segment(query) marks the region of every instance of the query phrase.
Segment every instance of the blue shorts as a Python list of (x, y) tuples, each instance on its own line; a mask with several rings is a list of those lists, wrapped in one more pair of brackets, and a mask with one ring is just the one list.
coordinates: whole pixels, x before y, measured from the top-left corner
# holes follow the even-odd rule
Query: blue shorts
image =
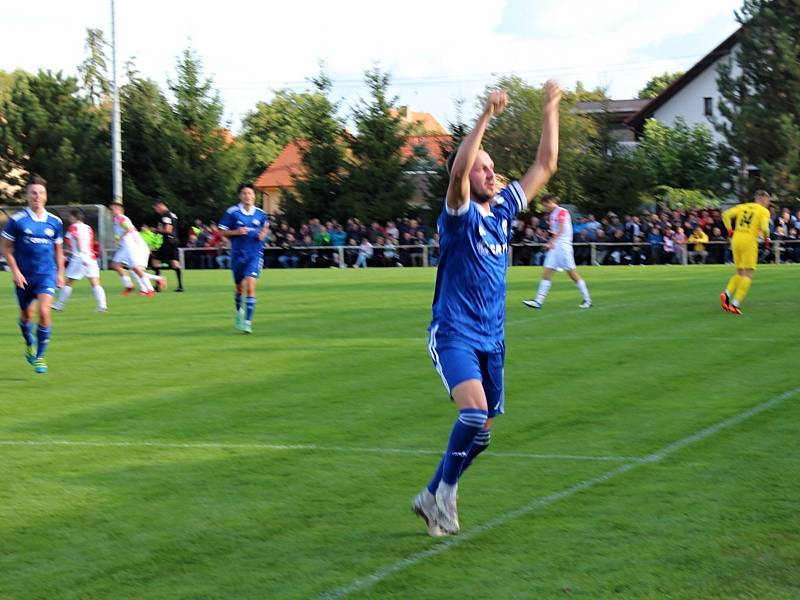
[(24, 288), (15, 287), (19, 306), (23, 310), (27, 309), (37, 299), (40, 294), (46, 294), (51, 296), (55, 296), (56, 290), (56, 279), (55, 275), (40, 275), (36, 276), (26, 276), (27, 284)]
[(478, 350), (460, 340), (437, 337), (435, 327), (430, 333), (428, 349), (434, 364), (449, 394), (459, 384), (472, 379), (481, 381), (487, 400), (489, 418), (504, 413), (504, 346), (496, 352), (489, 352)]
[(235, 283), (238, 284), (246, 277), (258, 278), (261, 272), (262, 258), (259, 254), (259, 256), (243, 260), (232, 259), (231, 264), (231, 268)]

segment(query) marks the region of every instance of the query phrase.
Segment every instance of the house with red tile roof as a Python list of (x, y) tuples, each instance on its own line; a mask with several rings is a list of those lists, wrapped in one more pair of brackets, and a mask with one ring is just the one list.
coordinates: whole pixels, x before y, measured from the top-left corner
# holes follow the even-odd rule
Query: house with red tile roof
[[(262, 194), (262, 208), (269, 213), (282, 213), (280, 203), (283, 190), (295, 191), (294, 178), (304, 176), (304, 166), (301, 159), (302, 150), (310, 143), (306, 140), (294, 140), (285, 146), (277, 157), (261, 174), (254, 183), (255, 189)], [(402, 157), (409, 158), (416, 155), (415, 148), (424, 148), (427, 154), (438, 164), (444, 164), (447, 156), (442, 156), (441, 145), (451, 137), (437, 120), (429, 113), (411, 111), (409, 107), (405, 106), (393, 111), (393, 114), (397, 115), (410, 126), (412, 134), (407, 137), (405, 145), (401, 149)], [(424, 202), (424, 181), (431, 173), (427, 171), (412, 171), (407, 174), (415, 179), (415, 195), (411, 202), (413, 204), (420, 204)]]

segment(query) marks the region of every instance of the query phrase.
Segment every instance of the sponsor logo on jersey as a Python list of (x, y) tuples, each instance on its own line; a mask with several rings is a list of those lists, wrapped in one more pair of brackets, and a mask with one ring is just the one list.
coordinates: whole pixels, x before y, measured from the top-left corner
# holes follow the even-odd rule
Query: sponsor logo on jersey
[(44, 231), (45, 235), (49, 236), (53, 236), (55, 232), (53, 229), (48, 227)]

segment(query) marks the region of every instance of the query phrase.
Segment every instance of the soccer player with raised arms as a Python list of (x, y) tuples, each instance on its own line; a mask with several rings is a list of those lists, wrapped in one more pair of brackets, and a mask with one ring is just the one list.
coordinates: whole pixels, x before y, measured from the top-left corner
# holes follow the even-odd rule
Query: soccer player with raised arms
[(492, 418), (503, 413), (504, 398), (503, 377), (506, 276), (511, 223), (516, 214), (526, 209), (528, 203), (550, 179), (557, 169), (559, 124), (558, 115), (561, 90), (555, 82), (549, 80), (544, 87), (543, 127), (536, 159), (521, 179), (498, 191), (492, 160), (480, 145), (490, 119), (504, 110), (509, 99), (504, 91), (492, 91), (473, 129), (463, 140), (453, 157), (448, 160), (450, 178), (444, 208), (439, 218), (440, 251), (429, 331), (429, 351), (435, 367), (458, 410), (458, 415), (452, 427), (446, 450), (430, 482), (413, 500), (412, 509), (426, 522), (430, 536), (454, 534), (459, 531), (456, 496), (459, 476), (489, 444)]
[[(59, 218), (45, 209), (47, 198), (46, 182), (41, 176), (33, 175), (26, 186), (27, 209), (14, 213), (2, 232), (4, 256), (11, 271), (21, 312), (19, 323), (26, 346), (26, 358), (37, 373), (46, 373), (48, 368), (44, 357), (51, 335), (51, 304), (57, 288), (64, 285), (63, 224)], [(36, 334), (36, 349), (34, 352), (34, 336), (32, 330), (34, 302), (38, 303), (38, 326)]]
[[(763, 190), (757, 190), (754, 202), (743, 203), (725, 211), (722, 215), (723, 222), (729, 234), (736, 272), (729, 281), (725, 289), (720, 295), (721, 307), (730, 313), (742, 315), (740, 307), (751, 287), (753, 274), (758, 262), (758, 235), (762, 234), (766, 244), (769, 245), (769, 231), (770, 213), (768, 209), (770, 202), (770, 194)], [(735, 231), (732, 227), (732, 221), (735, 217), (736, 221)]]
[[(263, 210), (255, 206), (255, 189), (251, 183), (242, 183), (237, 190), (240, 203), (228, 208), (218, 225), (221, 234), (231, 239), (231, 267), (235, 285), (235, 328), (247, 334), (252, 333), (252, 321), (256, 303), (256, 283), (261, 271), (263, 256), (263, 241), (267, 235), (268, 217)], [(242, 295), (245, 295), (244, 307), (242, 303)]]

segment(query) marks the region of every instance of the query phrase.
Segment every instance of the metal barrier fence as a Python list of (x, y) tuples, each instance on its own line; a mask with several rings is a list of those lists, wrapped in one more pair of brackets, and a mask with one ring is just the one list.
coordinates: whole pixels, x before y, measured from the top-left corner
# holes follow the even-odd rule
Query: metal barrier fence
[[(694, 264), (722, 264), (731, 262), (729, 241), (705, 242), (705, 253), (694, 253), (693, 244), (676, 244), (674, 253), (665, 253), (662, 245), (652, 246), (647, 243), (577, 243), (573, 245), (577, 265), (607, 265)], [(271, 268), (350, 267), (357, 263), (359, 251), (358, 246), (298, 246), (289, 249), (266, 247), (264, 254), (264, 267)], [(439, 246), (404, 245), (400, 246), (373, 246), (373, 256), (367, 260), (368, 267), (411, 266), (437, 266)], [(230, 259), (227, 255), (214, 248), (187, 248), (179, 248), (180, 261), (182, 268), (228, 268)], [(787, 262), (800, 262), (800, 240), (775, 240), (768, 251), (760, 245), (759, 258), (760, 263), (772, 262), (779, 264)], [(514, 244), (509, 247), (508, 258), (509, 265), (541, 266), (546, 252), (543, 244)], [(280, 259), (287, 256), (292, 258)]]

